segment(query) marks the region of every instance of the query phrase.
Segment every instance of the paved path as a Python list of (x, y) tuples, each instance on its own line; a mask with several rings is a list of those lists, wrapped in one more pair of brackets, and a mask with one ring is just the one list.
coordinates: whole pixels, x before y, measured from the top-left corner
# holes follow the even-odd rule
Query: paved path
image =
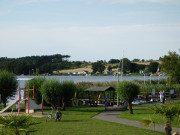
[[(118, 123), (128, 125), (137, 127), (141, 128), (145, 128), (142, 124), (142, 123), (138, 121), (134, 121), (130, 120), (117, 118), (117, 116), (121, 114), (123, 112), (121, 111), (105, 111), (101, 113), (93, 117), (93, 118), (107, 121)], [(165, 132), (164, 127), (163, 125), (155, 125), (155, 130), (158, 131)], [(180, 131), (180, 129), (176, 128), (173, 128), (172, 132), (179, 131)], [(154, 126), (150, 127), (152, 128), (147, 128), (153, 130), (154, 130)]]

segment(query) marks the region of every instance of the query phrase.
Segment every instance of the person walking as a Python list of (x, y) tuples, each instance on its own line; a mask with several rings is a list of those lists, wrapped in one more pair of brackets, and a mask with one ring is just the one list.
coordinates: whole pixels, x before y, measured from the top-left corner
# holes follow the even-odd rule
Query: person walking
[(165, 99), (166, 95), (165, 96), (165, 91), (163, 89), (162, 95), (163, 93), (162, 97), (163, 103), (162, 101), (163, 105), (165, 103)]
[(107, 108), (106, 108), (108, 105), (108, 100), (106, 96), (105, 98), (105, 102), (104, 100), (105, 104), (105, 110), (107, 110)]
[(163, 93), (161, 89), (159, 93), (160, 97), (160, 102), (163, 102)]

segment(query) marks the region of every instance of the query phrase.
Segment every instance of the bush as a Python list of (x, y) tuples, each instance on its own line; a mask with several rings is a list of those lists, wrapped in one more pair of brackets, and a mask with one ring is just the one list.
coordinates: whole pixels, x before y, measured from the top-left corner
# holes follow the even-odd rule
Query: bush
[(60, 93), (60, 97), (62, 105), (62, 109), (65, 110), (65, 108), (68, 102), (72, 99), (74, 95), (76, 90), (76, 86), (73, 81), (63, 81), (61, 84)]
[(5, 109), (6, 105), (8, 98), (13, 97), (15, 96), (17, 89), (18, 84), (16, 78), (14, 74), (4, 70), (5, 71), (0, 71), (0, 89), (1, 99), (3, 103)]
[(137, 96), (140, 92), (139, 86), (136, 84), (132, 82), (128, 81), (123, 81), (119, 83), (118, 86), (117, 91), (118, 95), (122, 100), (126, 100), (128, 102), (129, 110), (130, 114), (133, 114), (132, 106), (132, 102)]
[[(35, 98), (35, 103), (37, 104), (41, 104), (42, 100), (42, 95), (40, 89), (41, 91), (41, 88), (42, 84), (46, 81), (45, 78), (37, 77), (39, 78), (36, 78), (27, 82), (26, 83), (26, 89), (29, 85), (30, 90), (31, 88), (32, 90), (34, 85), (35, 92), (34, 90), (35, 94), (34, 92)], [(33, 98), (33, 91), (30, 91), (30, 97)]]
[(76, 90), (76, 84), (75, 86), (74, 82), (70, 81), (66, 81), (60, 82), (58, 80), (52, 79), (53, 80), (49, 80), (45, 82), (44, 82), (41, 88), (41, 92), (45, 101), (50, 104), (51, 104), (51, 105), (54, 109), (58, 109), (56, 108), (61, 105), (62, 109), (64, 110), (66, 105), (74, 95), (74, 94)]
[(47, 103), (52, 104), (50, 105), (54, 108), (52, 109), (56, 109), (59, 105), (60, 95), (61, 97), (60, 93), (61, 95), (60, 91), (61, 93), (60, 89), (61, 91), (61, 85), (59, 81), (54, 79), (46, 81), (45, 81), (42, 86), (41, 88), (41, 92), (43, 96), (43, 98)]

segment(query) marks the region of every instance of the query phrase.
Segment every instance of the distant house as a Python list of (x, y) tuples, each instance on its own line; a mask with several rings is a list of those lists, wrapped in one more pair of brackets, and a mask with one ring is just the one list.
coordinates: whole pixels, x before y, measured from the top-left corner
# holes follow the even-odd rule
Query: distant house
[(105, 71), (104, 74), (111, 75), (113, 74), (113, 71)]
[(84, 70), (77, 73), (81, 75), (83, 75), (81, 74), (86, 75), (90, 73), (86, 70)]
[(77, 72), (73, 72), (73, 75), (77, 75), (79, 73)]
[(139, 71), (140, 74), (144, 74), (148, 73), (148, 71), (142, 70)]
[(51, 74), (49, 73), (44, 73), (44, 76), (51, 76)]
[(90, 73), (86, 70), (83, 70), (83, 74), (88, 74)]

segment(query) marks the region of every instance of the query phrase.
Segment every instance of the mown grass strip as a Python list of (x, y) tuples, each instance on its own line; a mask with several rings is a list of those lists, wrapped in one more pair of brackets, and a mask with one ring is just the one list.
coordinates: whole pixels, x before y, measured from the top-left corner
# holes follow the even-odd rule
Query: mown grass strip
[[(155, 114), (154, 113), (150, 108), (151, 107), (141, 107), (133, 109), (133, 113), (134, 113), (133, 115), (129, 114), (129, 113), (128, 109), (127, 111), (125, 111), (118, 116), (118, 118), (126, 119), (131, 120), (137, 121), (141, 121), (145, 118), (148, 118), (149, 116), (152, 117), (153, 120), (155, 120), (155, 122), (160, 124), (164, 124), (164, 120), (159, 115)], [(172, 123), (172, 127), (175, 127), (180, 128), (180, 124), (178, 123), (178, 119), (174, 119), (174, 121)], [(179, 101), (177, 102), (169, 104), (171, 105), (178, 105), (180, 108), (180, 102)]]
[(153, 134), (159, 135), (163, 135), (163, 133), (161, 132), (156, 132), (149, 130), (138, 128), (120, 124), (105, 121), (101, 120), (93, 119), (92, 117), (97, 114), (104, 110), (104, 107), (70, 107), (72, 108), (67, 108), (67, 110), (62, 112), (63, 113), (63, 117), (61, 122), (56, 122), (52, 121), (48, 122), (45, 122), (45, 117), (43, 118), (36, 118), (37, 121), (42, 123), (33, 127), (34, 129), (39, 130), (34, 134), (39, 135), (54, 135), (58, 134), (65, 135), (71, 134), (72, 135), (111, 135), (126, 135), (124, 134), (130, 135), (128, 134), (135, 135), (145, 135), (143, 134), (150, 135), (155, 135)]

